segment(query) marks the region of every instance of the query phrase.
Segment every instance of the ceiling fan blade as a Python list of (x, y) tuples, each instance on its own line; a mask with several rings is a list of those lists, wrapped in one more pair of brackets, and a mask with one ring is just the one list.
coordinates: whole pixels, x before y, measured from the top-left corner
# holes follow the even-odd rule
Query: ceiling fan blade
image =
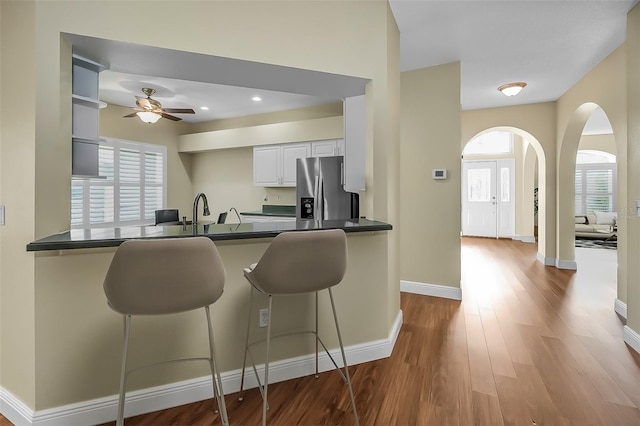
[(195, 112), (193, 109), (185, 108), (163, 108), (163, 111), (166, 113), (186, 114), (195, 114)]
[(164, 118), (174, 121), (179, 121), (183, 120), (181, 118), (170, 115), (163, 112), (161, 112), (160, 115)]
[(135, 112), (132, 113), (124, 116), (122, 117), (125, 118), (129, 118), (134, 117), (138, 114)]

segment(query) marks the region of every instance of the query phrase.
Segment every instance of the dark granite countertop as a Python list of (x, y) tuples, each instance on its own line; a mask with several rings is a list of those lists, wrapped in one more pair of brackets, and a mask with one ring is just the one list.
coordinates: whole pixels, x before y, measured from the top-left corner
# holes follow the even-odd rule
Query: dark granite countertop
[(273, 237), (283, 232), (328, 229), (342, 229), (346, 232), (388, 231), (392, 229), (392, 225), (382, 222), (362, 218), (360, 219), (313, 221), (251, 223), (229, 224), (199, 224), (195, 227), (191, 225), (149, 226), (113, 228), (76, 229), (56, 234), (31, 242), (26, 247), (27, 251), (61, 250), (110, 247), (116, 247), (126, 240), (133, 239), (165, 238), (199, 236), (206, 236), (215, 241), (235, 240)]

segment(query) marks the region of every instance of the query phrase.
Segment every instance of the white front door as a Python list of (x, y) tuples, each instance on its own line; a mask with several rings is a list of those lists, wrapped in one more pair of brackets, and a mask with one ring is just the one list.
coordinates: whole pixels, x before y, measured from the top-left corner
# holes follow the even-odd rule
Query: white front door
[(514, 175), (515, 159), (502, 159), (490, 161), (475, 161), (463, 162), (462, 197), (462, 234), (466, 236), (499, 237), (513, 237), (515, 230)]

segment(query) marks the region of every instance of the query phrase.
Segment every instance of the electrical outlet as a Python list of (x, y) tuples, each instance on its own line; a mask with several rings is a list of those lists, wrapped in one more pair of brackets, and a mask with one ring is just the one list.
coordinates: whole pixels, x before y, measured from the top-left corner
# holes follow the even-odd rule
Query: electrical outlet
[(269, 318), (269, 310), (265, 308), (266, 309), (260, 309), (259, 312), (259, 327), (267, 327)]

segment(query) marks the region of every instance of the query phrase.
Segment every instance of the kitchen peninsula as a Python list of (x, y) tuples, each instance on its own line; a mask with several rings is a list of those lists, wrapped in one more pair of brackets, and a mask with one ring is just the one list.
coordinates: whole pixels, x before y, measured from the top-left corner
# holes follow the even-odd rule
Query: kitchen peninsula
[(205, 236), (215, 241), (236, 240), (273, 237), (282, 232), (329, 229), (343, 229), (346, 233), (374, 231), (387, 231), (392, 229), (392, 225), (382, 222), (362, 218), (360, 219), (312, 221), (269, 222), (226, 224), (200, 224), (196, 225), (144, 226), (113, 228), (76, 229), (49, 236), (27, 244), (27, 251), (63, 250), (108, 247), (116, 247), (126, 240), (131, 239), (148, 239)]
[[(103, 288), (103, 281), (118, 245), (126, 240), (140, 238), (177, 238), (203, 235), (215, 241), (226, 271), (224, 294), (211, 310), (224, 389), (226, 394), (238, 391), (250, 301), (250, 286), (243, 275), (243, 269), (259, 260), (275, 236), (286, 231), (304, 232), (313, 229), (341, 228), (347, 233), (348, 262), (346, 275), (334, 292), (349, 363), (353, 365), (385, 357), (390, 354), (402, 320), (400, 311), (388, 308), (389, 293), (398, 294), (398, 282), (389, 282), (388, 243), (393, 228), (390, 224), (368, 219), (341, 220), (241, 223), (127, 227), (107, 229), (76, 229), (49, 236), (29, 243), (27, 249), (38, 263), (40, 280), (37, 290), (38, 315), (42, 322), (39, 332), (51, 355), (41, 362), (51, 377), (42, 387), (51, 392), (62, 387), (50, 407), (65, 407), (69, 404), (91, 405), (97, 399), (108, 407), (75, 424), (100, 424), (111, 420), (115, 417), (120, 363), (122, 318), (108, 307)], [(151, 316), (138, 321), (136, 343), (130, 350), (131, 359), (159, 361), (163, 359), (178, 358), (186, 346), (195, 354), (208, 352), (206, 328), (198, 313), (188, 312), (166, 321)], [(136, 407), (135, 401), (128, 404), (136, 414), (209, 398), (211, 390), (208, 366), (203, 363), (149, 371), (144, 370), (133, 376), (129, 391), (138, 391), (154, 403)], [(297, 339), (271, 358), (282, 366), (274, 376), (275, 382), (312, 373), (315, 368), (314, 345), (305, 339)], [(315, 298), (300, 294), (281, 300), (280, 314), (273, 317), (273, 327), (286, 331), (293, 324), (304, 328), (313, 326)], [(327, 297), (320, 297), (320, 329), (325, 331), (326, 343), (331, 350), (337, 348), (337, 340), (332, 330), (332, 317)], [(166, 334), (181, 336), (181, 345), (168, 344), (160, 337)], [(252, 335), (258, 336), (265, 331), (256, 320), (250, 326)], [(258, 298), (253, 301), (255, 312), (267, 306), (266, 298)], [(156, 396), (158, 387), (174, 396), (169, 401)], [(89, 375), (97, 385), (87, 393), (86, 382)], [(321, 371), (333, 368), (328, 361), (321, 359)], [(256, 385), (249, 374), (246, 385), (251, 388)]]

